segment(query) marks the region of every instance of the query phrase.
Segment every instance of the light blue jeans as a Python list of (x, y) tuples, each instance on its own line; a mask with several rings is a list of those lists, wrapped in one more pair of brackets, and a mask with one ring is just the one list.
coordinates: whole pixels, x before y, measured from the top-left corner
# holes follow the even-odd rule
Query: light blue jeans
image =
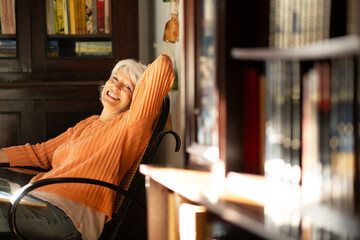
[[(66, 240), (74, 240), (81, 239), (81, 235), (74, 226), (72, 220), (60, 209), (50, 203), (29, 195), (29, 197), (34, 198), (47, 204), (47, 208), (32, 207), (19, 205), (16, 211), (16, 225), (21, 235), (26, 238), (40, 240), (55, 240), (59, 239)], [(0, 233), (6, 233), (11, 232), (8, 222), (8, 214), (10, 206), (10, 203), (0, 203)]]

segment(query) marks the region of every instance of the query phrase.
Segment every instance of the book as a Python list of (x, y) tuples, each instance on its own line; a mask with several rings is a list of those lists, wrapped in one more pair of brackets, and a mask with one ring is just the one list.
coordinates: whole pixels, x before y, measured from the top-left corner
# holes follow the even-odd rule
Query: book
[[(11, 204), (10, 203), (13, 199), (13, 198), (17, 193), (17, 191), (22, 188), (19, 184), (3, 178), (0, 178), (0, 202), (7, 203)], [(21, 200), (19, 204), (24, 205), (36, 207), (43, 207), (41, 208), (47, 207), (46, 203), (41, 202), (27, 196), (24, 196)]]
[(256, 69), (252, 68), (244, 69), (243, 78), (243, 89), (246, 89), (243, 94), (244, 110), (244, 126), (247, 126), (244, 129), (244, 142), (243, 153), (244, 157), (243, 168), (243, 172), (248, 173), (259, 174), (260, 170), (260, 163), (259, 148), (260, 144), (259, 121), (260, 110), (259, 93), (259, 82), (260, 76)]
[(105, 34), (109, 34), (110, 32), (110, 3), (111, 5), (110, 0), (104, 0), (104, 32)]
[(331, 81), (330, 64), (327, 62), (318, 62), (314, 64), (314, 68), (319, 74), (318, 98), (317, 100), (318, 122), (319, 127), (318, 130), (319, 141), (318, 145), (319, 149), (319, 160), (321, 165), (322, 171), (321, 175), (322, 181), (322, 198), (324, 202), (331, 203), (331, 170), (330, 153), (329, 144), (330, 134), (329, 130), (330, 122), (330, 106), (331, 108), (330, 99), (330, 87)]
[(46, 23), (47, 29), (47, 33), (48, 35), (55, 34), (55, 26), (54, 15), (53, 6), (52, 4), (53, 0), (46, 0), (46, 19), (47, 19)]
[(0, 18), (1, 24), (2, 34), (15, 34), (16, 32), (16, 28), (15, 9), (15, 4), (14, 0), (1, 0), (0, 5), (1, 3), (0, 14)]
[(104, 0), (97, 0), (97, 31), (100, 35), (101, 34), (105, 33), (105, 5)]
[(360, 12), (360, 2), (357, 0), (348, 0), (347, 3), (347, 23), (346, 25), (348, 34), (360, 34), (360, 17), (358, 13)]
[(57, 18), (58, 34), (64, 34), (64, 14), (63, 1), (66, 1), (64, 0), (56, 0), (56, 4)]
[(87, 25), (86, 20), (86, 0), (80, 0), (79, 10), (80, 22), (79, 21), (80, 29), (80, 34), (86, 34), (87, 32), (86, 27), (87, 29), (86, 23)]
[(312, 42), (329, 38), (330, 28), (330, 20), (331, 0), (297, 0), (293, 1), (279, 0), (272, 0), (270, 3), (269, 40), (269, 45), (272, 47), (286, 48), (303, 45)]
[(76, 12), (75, 7), (75, 0), (69, 0), (68, 6), (69, 10), (70, 29), (70, 34), (76, 34), (76, 23), (75, 10)]
[(59, 55), (59, 45), (57, 40), (50, 40), (52, 41), (48, 41), (47, 50), (47, 56), (50, 57), (58, 57)]
[[(360, 111), (357, 111), (355, 127), (355, 137), (357, 145), (355, 149), (356, 149), (355, 154), (356, 154), (355, 165), (354, 189), (355, 189), (354, 195), (355, 197), (355, 203), (359, 204), (360, 202)], [(356, 93), (360, 93), (360, 72), (358, 72), (356, 78)], [(359, 110), (360, 108), (360, 94), (358, 94), (357, 94), (355, 98), (355, 108)], [(359, 56), (357, 59), (357, 69), (360, 69), (360, 65)]]
[(92, 21), (93, 27), (92, 25), (93, 34), (97, 34), (98, 33), (97, 26), (97, 0), (91, 0), (92, 4), (91, 2), (92, 8), (92, 16), (93, 16)]
[(104, 42), (104, 41), (97, 42), (97, 41), (92, 42), (86, 41), (75, 42), (75, 50), (76, 56), (111, 56), (112, 54), (112, 42), (108, 41)]
[(52, 0), (52, 6), (54, 18), (55, 32), (55, 34), (59, 34), (59, 30), (58, 17), (57, 5), (57, 1), (56, 0)]
[(86, 26), (87, 34), (92, 34), (94, 33), (93, 24), (93, 19), (94, 17), (93, 12), (93, 8), (96, 7), (92, 5), (93, 1), (91, 0), (86, 0)]
[(16, 48), (16, 40), (0, 40), (0, 48), (7, 47), (12, 47)]
[(291, 171), (291, 175), (290, 182), (297, 185), (301, 184), (301, 99), (301, 94), (300, 65), (300, 61), (292, 61), (291, 64), (291, 97)]
[(81, 32), (81, 15), (80, 11), (81, 7), (81, 0), (74, 0), (75, 17), (75, 30), (76, 34), (80, 34)]
[(0, 191), (2, 191), (10, 194), (14, 194), (15, 192), (21, 188), (21, 186), (20, 185), (16, 183), (3, 178), (0, 178)]
[(4, 18), (3, 10), (2, 5), (2, 0), (0, 0), (0, 25), (2, 30), (1, 31), (2, 34), (4, 34), (5, 25)]
[(303, 116), (302, 119), (302, 183), (303, 194), (305, 202), (311, 202), (320, 201), (322, 196), (321, 191), (322, 193), (321, 168), (319, 146), (319, 131), (317, 105), (319, 80), (319, 73), (312, 67), (303, 77), (303, 87), (302, 100), (303, 98), (302, 111)]
[(66, 34), (66, 35), (71, 33), (70, 19), (69, 14), (70, 16), (69, 10), (69, 6), (68, 8), (69, 2), (69, 0), (63, 0), (63, 11), (64, 27), (64, 34)]
[(0, 40), (0, 57), (16, 57), (17, 50), (16, 41), (17, 40)]
[(265, 71), (266, 75), (266, 112), (265, 135), (265, 164), (264, 168), (266, 178), (282, 181), (284, 176), (285, 164), (283, 154), (283, 139), (284, 135), (283, 131), (284, 121), (283, 123), (284, 91), (284, 75), (283, 77), (284, 62), (279, 60), (280, 61), (271, 61), (267, 62)]

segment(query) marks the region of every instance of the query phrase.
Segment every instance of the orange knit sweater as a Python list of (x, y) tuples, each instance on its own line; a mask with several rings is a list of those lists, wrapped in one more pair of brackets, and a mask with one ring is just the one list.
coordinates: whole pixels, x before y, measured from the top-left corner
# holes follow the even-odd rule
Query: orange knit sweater
[[(161, 106), (163, 98), (170, 90), (174, 79), (174, 75), (171, 60), (167, 55), (161, 55), (150, 65), (137, 84), (130, 109), (112, 120), (102, 122), (98, 121), (99, 116), (94, 116), (87, 118), (57, 137), (40, 144), (32, 145), (28, 144), (21, 146), (6, 148), (5, 151), (9, 159), (11, 166), (35, 166), (45, 168), (52, 168), (49, 172), (37, 174), (31, 181), (55, 177), (84, 177), (96, 179), (112, 183), (118, 185), (126, 172), (145, 147), (152, 134), (152, 124)], [(81, 204), (103, 213), (107, 216), (107, 220), (111, 220), (112, 208), (114, 202), (115, 192), (103, 187), (85, 184), (67, 183), (47, 186), (37, 189), (46, 192), (53, 193)]]

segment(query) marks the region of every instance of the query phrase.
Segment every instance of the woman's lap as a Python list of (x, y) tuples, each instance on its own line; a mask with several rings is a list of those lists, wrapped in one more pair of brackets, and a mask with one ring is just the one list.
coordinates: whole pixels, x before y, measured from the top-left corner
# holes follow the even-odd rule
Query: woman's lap
[[(19, 205), (16, 211), (16, 225), (21, 235), (25, 237), (41, 240), (42, 239), (65, 239), (69, 240), (74, 239), (81, 239), (80, 234), (76, 229), (73, 224), (70, 218), (60, 209), (50, 203), (46, 202), (48, 206), (47, 208), (31, 207), (27, 206)], [(8, 215), (10, 204), (6, 203), (0, 203), (0, 233), (10, 232), (8, 221)]]

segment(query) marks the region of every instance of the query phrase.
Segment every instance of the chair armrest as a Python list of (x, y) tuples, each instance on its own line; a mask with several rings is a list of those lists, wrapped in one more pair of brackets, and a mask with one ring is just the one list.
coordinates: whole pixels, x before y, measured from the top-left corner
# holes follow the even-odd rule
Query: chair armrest
[(179, 136), (175, 131), (171, 130), (166, 130), (159, 133), (154, 140), (154, 141), (148, 154), (149, 154), (147, 158), (144, 158), (148, 160), (143, 162), (144, 163), (146, 163), (151, 162), (162, 140), (167, 134), (171, 134), (175, 139), (176, 143), (175, 148), (175, 152), (177, 152), (180, 150), (181, 144), (181, 140)]
[(24, 239), (18, 231), (15, 220), (15, 213), (18, 206), (22, 198), (34, 189), (48, 185), (54, 184), (65, 183), (81, 183), (97, 185), (109, 188), (119, 193), (131, 198), (139, 205), (144, 208), (140, 202), (131, 194), (125, 190), (118, 186), (104, 181), (87, 178), (79, 178), (75, 177), (70, 178), (64, 178), (52, 178), (39, 180), (35, 182), (27, 184), (19, 190), (19, 194), (15, 197), (17, 198), (11, 200), (12, 207), (11, 205), (9, 212), (9, 226), (13, 233), (22, 239)]
[(10, 167), (10, 163), (0, 163), (0, 168), (4, 168), (5, 166), (5, 168)]

